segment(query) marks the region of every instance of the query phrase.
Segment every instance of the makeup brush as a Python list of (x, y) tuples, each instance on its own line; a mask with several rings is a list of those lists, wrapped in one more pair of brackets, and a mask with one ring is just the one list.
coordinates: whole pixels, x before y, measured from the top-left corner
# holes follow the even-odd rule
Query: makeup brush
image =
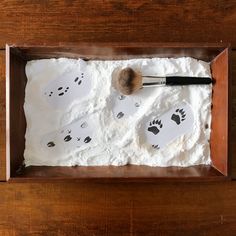
[(125, 95), (129, 95), (135, 92), (143, 87), (164, 86), (166, 85), (168, 86), (187, 85), (208, 84), (212, 83), (212, 79), (209, 77), (205, 77), (173, 76), (160, 77), (158, 76), (142, 76), (142, 74), (138, 71), (136, 71), (129, 67), (122, 69), (117, 75), (113, 82), (113, 86), (123, 94)]

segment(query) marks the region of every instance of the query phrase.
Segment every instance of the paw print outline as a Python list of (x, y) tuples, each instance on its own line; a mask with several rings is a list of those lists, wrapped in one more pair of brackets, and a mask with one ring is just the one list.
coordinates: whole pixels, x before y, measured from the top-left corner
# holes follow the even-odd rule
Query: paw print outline
[(172, 113), (171, 120), (173, 120), (177, 125), (181, 125), (179, 124), (181, 123), (186, 119), (186, 115), (184, 110), (182, 109), (176, 109), (175, 113), (173, 115)]
[(150, 132), (151, 132), (155, 135), (157, 135), (160, 131), (161, 128), (162, 130), (163, 125), (161, 121), (162, 120), (154, 119), (152, 122), (151, 121), (147, 130)]

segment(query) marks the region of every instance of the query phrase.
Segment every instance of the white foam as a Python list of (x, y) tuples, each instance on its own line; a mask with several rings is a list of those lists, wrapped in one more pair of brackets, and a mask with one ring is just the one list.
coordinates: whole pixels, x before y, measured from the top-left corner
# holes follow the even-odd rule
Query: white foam
[[(101, 165), (120, 165), (131, 164), (157, 166), (188, 166), (202, 164), (210, 164), (210, 149), (208, 141), (210, 137), (210, 128), (204, 129), (206, 124), (210, 127), (211, 121), (211, 101), (212, 89), (211, 85), (148, 88), (144, 91), (133, 96), (140, 96), (142, 100), (142, 109), (123, 120), (114, 119), (110, 104), (110, 100), (112, 92), (111, 83), (111, 74), (115, 68), (129, 66), (140, 69), (146, 75), (160, 75), (211, 76), (209, 63), (190, 58), (185, 58), (171, 59), (165, 58), (137, 59), (118, 61), (88, 61), (88, 68), (92, 76), (93, 88), (88, 98), (75, 100), (71, 105), (62, 110), (53, 110), (42, 96), (41, 91), (47, 83), (78, 66), (78, 60), (72, 59), (61, 58), (59, 59), (53, 59), (37, 60), (28, 62), (26, 66), (26, 73), (28, 80), (26, 88), (25, 102), (24, 106), (27, 123), (26, 137), (26, 146), (24, 154), (25, 162), (26, 166), (33, 165), (69, 166), (76, 165), (92, 166)], [(161, 115), (182, 102), (186, 102), (191, 105), (194, 113), (195, 121), (193, 132), (184, 135), (173, 141), (164, 148), (159, 150), (149, 148), (140, 140), (138, 135), (142, 122), (146, 117), (158, 114)], [(93, 146), (80, 150), (71, 150), (67, 154), (59, 155), (54, 155), (45, 148), (40, 145), (45, 134), (59, 130), (64, 126), (69, 124), (83, 117), (85, 115), (97, 117), (95, 121), (96, 138)]]

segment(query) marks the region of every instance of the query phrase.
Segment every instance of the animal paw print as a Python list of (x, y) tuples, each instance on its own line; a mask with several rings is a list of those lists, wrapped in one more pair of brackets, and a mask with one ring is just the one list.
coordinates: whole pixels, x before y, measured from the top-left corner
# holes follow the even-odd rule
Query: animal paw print
[(119, 112), (117, 115), (117, 118), (120, 119), (124, 116), (124, 113), (123, 112)]
[(77, 85), (81, 85), (82, 81), (84, 77), (84, 73), (82, 71), (81, 75), (75, 78), (74, 81)]
[(66, 131), (68, 132), (68, 136), (67, 134), (64, 138), (65, 143), (66, 142), (68, 142), (72, 140), (72, 138), (70, 134), (71, 134), (71, 130)]
[[(115, 109), (113, 106), (115, 113), (116, 114), (114, 114), (117, 119), (122, 119), (128, 117), (134, 113), (139, 109), (141, 105), (141, 101), (133, 101), (133, 99), (125, 96), (125, 95), (120, 94), (120, 95), (116, 97), (116, 102), (115, 106), (117, 106)], [(126, 109), (129, 107), (131, 109)], [(119, 111), (118, 109), (119, 106)]]
[(69, 89), (69, 87), (60, 87), (56, 90), (58, 90), (58, 96), (63, 96), (66, 92), (67, 94), (67, 92)]
[(83, 81), (78, 78), (80, 77), (76, 77), (74, 81), (75, 83), (79, 82), (78, 83), (79, 86), (82, 82)]
[(84, 139), (84, 143), (89, 143), (92, 139), (88, 136)]
[(153, 145), (151, 146), (155, 149), (160, 149), (159, 145)]
[[(66, 87), (60, 86), (62, 87), (58, 87), (56, 93), (55, 91), (56, 95), (61, 96), (62, 96), (68, 92), (69, 88), (70, 87)], [(45, 92), (44, 95), (51, 97), (53, 96), (54, 92), (52, 91), (48, 92)]]
[(56, 144), (52, 141), (51, 141), (47, 143), (47, 146), (50, 147), (54, 147), (55, 145)]
[(186, 117), (185, 111), (182, 109), (176, 109), (175, 113), (176, 112), (177, 113), (172, 114), (171, 119), (172, 120), (178, 125), (186, 119), (185, 117)]
[(162, 120), (155, 119), (157, 120), (153, 120), (152, 123), (151, 121), (147, 130), (150, 132), (151, 132), (155, 135), (157, 135), (160, 131), (160, 130), (163, 126), (162, 122), (160, 121)]

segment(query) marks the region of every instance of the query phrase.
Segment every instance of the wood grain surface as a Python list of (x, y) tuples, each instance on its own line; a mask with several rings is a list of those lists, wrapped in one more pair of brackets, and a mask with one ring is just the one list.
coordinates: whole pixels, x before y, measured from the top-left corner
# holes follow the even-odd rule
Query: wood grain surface
[[(159, 183), (66, 183), (0, 183), (0, 235), (7, 236), (14, 236), (41, 235), (45, 236), (64, 235), (79, 235), (84, 236), (97, 235), (121, 236), (184, 235), (236, 235), (236, 181), (229, 182)], [(16, 1), (10, 0), (1, 0), (0, 5), (0, 48), (4, 48), (5, 43), (15, 42), (30, 43), (78, 42), (86, 41), (91, 42), (116, 42), (140, 41), (151, 42), (222, 42), (231, 42), (236, 49), (236, 1), (198, 1), (194, 0), (186, 1), (105, 1), (41, 0)], [(5, 51), (1, 49), (0, 54), (0, 179), (4, 179), (5, 137)], [(232, 69), (233, 76), (232, 97), (233, 106), (231, 131), (232, 139), (232, 175), (236, 178), (236, 163), (235, 159), (236, 143), (236, 52), (233, 52)]]
[(87, 236), (93, 235), (100, 236), (129, 236), (133, 235), (137, 236), (168, 235), (212, 235), (217, 236), (228, 235), (235, 235), (236, 231), (236, 195), (236, 182), (226, 182), (224, 183), (185, 183), (173, 184), (169, 183), (157, 184), (95, 184), (91, 183), (83, 184), (51, 184), (47, 183), (41, 184), (29, 184), (25, 183), (17, 184), (0, 184), (1, 199), (0, 204), (0, 235), (18, 235), (22, 236), (33, 235), (53, 236), (58, 235), (68, 236), (72, 235)]
[[(141, 236), (164, 235), (236, 235), (236, 181), (219, 183), (215, 182), (173, 183), (159, 183), (154, 184), (144, 183), (95, 183), (91, 182), (83, 183), (0, 183), (0, 235), (18, 235), (22, 236), (29, 235), (73, 235), (87, 236), (92, 235), (109, 235), (113, 236), (132, 235)], [(5, 53), (2, 49), (0, 53), (0, 124), (1, 130), (0, 134), (1, 168), (2, 173), (5, 155), (5, 103), (4, 99), (5, 79)], [(236, 124), (236, 83), (233, 79), (233, 111), (232, 133), (235, 134)], [(236, 52), (234, 52), (232, 65), (233, 71), (233, 78), (236, 76)], [(233, 134), (232, 145), (235, 154), (236, 138)], [(233, 160), (233, 173), (236, 178), (236, 161)]]
[(233, 46), (236, 46), (235, 22), (236, 20), (236, 0), (213, 0), (209, 1), (201, 0), (186, 0), (152, 1), (148, 0), (130, 1), (122, 1), (114, 0), (110, 1), (94, 0), (31, 0), (24, 1), (14, 0), (1, 0), (0, 5), (0, 48), (3, 48), (6, 42), (11, 43), (18, 42), (35, 44), (40, 43), (75, 42), (124, 42), (128, 41), (147, 42), (231, 42)]
[(5, 146), (6, 142), (5, 135), (6, 120), (5, 115), (6, 108), (5, 95), (5, 50), (0, 50), (0, 181), (6, 179), (6, 150)]

